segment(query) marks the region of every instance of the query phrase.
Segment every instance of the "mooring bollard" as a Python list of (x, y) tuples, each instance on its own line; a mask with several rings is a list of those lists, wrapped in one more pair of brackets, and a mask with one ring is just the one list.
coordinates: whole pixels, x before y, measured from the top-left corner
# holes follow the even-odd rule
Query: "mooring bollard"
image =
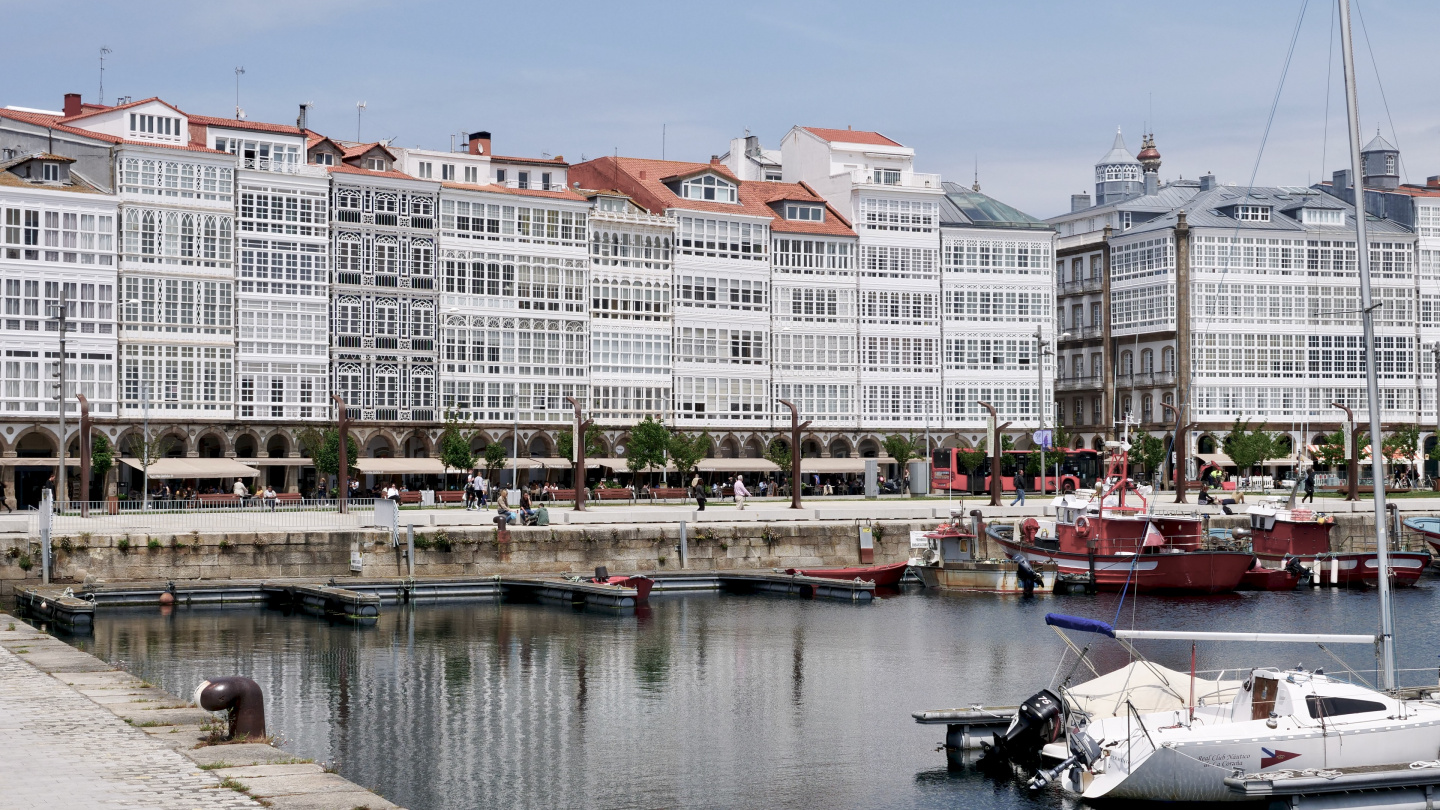
[(195, 691), (195, 704), (207, 711), (228, 711), (228, 731), (227, 740), (232, 740), (239, 736), (248, 740), (265, 739), (265, 722), (262, 690), (254, 680), (241, 676), (230, 676), (203, 681)]

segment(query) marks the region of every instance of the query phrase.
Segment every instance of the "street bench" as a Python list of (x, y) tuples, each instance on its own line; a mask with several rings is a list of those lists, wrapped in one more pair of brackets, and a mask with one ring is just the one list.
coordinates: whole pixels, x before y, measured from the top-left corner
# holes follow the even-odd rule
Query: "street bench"
[(634, 495), (630, 489), (626, 488), (598, 488), (594, 490), (595, 497), (599, 500), (628, 500), (633, 499)]

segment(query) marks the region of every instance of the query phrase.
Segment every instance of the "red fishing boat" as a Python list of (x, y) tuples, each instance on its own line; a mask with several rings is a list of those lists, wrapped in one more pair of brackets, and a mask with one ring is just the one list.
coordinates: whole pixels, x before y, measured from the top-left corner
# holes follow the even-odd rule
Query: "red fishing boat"
[(908, 565), (908, 562), (869, 566), (837, 568), (809, 568), (803, 569), (791, 568), (786, 570), (786, 574), (842, 580), (859, 580), (872, 582), (878, 587), (898, 587)]
[[(1272, 567), (1288, 557), (1311, 569), (1322, 584), (1344, 586), (1377, 585), (1379, 573), (1378, 553), (1371, 551), (1332, 551), (1330, 536), (1334, 523), (1333, 517), (1304, 508), (1289, 508), (1274, 501), (1265, 501), (1251, 506), (1248, 511), (1253, 552), (1262, 562)], [(1430, 561), (1430, 554), (1423, 552), (1393, 551), (1389, 553), (1390, 578), (1395, 585), (1415, 585)]]
[(633, 575), (631, 576), (608, 576), (604, 578), (592, 578), (591, 581), (600, 584), (606, 584), (635, 589), (637, 591), (636, 602), (646, 602), (654, 583), (654, 579), (643, 576)]
[(1056, 518), (1053, 522), (1027, 518), (1015, 533), (1007, 534), (991, 529), (987, 533), (1008, 552), (1017, 553), (1035, 562), (1054, 562), (1061, 574), (1089, 579), (1101, 590), (1164, 591), (1198, 593), (1216, 593), (1234, 591), (1254, 560), (1249, 552), (1206, 549), (1200, 516), (1153, 514), (1146, 498), (1147, 491), (1128, 478), (1128, 443), (1109, 441), (1110, 454), (1105, 487), (1098, 499), (1085, 492), (1055, 498)]
[(1306, 570), (1294, 559), (1286, 560), (1281, 567), (1275, 568), (1263, 566), (1261, 559), (1256, 558), (1251, 568), (1246, 571), (1237, 590), (1270, 591), (1284, 591), (1295, 590), (1299, 583), (1306, 574)]

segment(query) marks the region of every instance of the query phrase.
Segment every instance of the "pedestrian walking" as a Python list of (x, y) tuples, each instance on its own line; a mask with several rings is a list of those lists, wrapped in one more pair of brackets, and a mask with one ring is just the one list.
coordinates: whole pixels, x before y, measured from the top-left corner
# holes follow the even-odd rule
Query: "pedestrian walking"
[(737, 475), (734, 480), (733, 487), (733, 496), (738, 509), (743, 511), (745, 507), (745, 500), (750, 494), (746, 488), (743, 481), (743, 475)]
[(466, 511), (473, 511), (475, 498), (475, 483), (473, 474), (467, 474), (466, 481), (464, 487), (463, 497)]
[(487, 510), (488, 508), (487, 500), (490, 486), (487, 478), (481, 475), (478, 481), (478, 509)]
[(690, 483), (690, 487), (697, 503), (698, 511), (704, 511), (707, 500), (705, 487), (697, 471)]
[(242, 480), (236, 479), (232, 488), (233, 494), (243, 503), (248, 498), (250, 493), (248, 488)]
[(1315, 485), (1315, 472), (1312, 468), (1306, 474), (1304, 481), (1304, 496), (1301, 502), (1308, 502), (1313, 504)]
[(1025, 473), (1022, 471), (1016, 473), (1013, 479), (1016, 496), (1010, 505), (1025, 505), (1026, 493), (1026, 486)]

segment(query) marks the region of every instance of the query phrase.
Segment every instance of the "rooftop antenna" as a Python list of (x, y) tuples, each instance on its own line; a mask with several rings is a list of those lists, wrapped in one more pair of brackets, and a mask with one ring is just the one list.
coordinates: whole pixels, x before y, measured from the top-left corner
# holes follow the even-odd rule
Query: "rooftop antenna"
[(106, 56), (112, 53), (112, 50), (107, 47), (102, 45), (99, 51), (100, 73), (98, 104), (103, 105), (104, 101), (103, 84), (104, 64)]
[(235, 115), (236, 119), (244, 119), (244, 112), (240, 105), (240, 77), (246, 73), (244, 66), (237, 66), (234, 70), (236, 78), (236, 96)]
[(976, 192), (980, 192), (980, 185), (978, 181), (978, 154), (976, 154), (974, 160), (974, 177), (972, 190)]
[(666, 159), (666, 150), (667, 130), (668, 126), (666, 123), (662, 123), (662, 161)]
[(361, 136), (361, 121), (363, 113), (367, 106), (367, 101), (359, 101), (357, 104), (357, 133), (356, 142), (359, 143)]

